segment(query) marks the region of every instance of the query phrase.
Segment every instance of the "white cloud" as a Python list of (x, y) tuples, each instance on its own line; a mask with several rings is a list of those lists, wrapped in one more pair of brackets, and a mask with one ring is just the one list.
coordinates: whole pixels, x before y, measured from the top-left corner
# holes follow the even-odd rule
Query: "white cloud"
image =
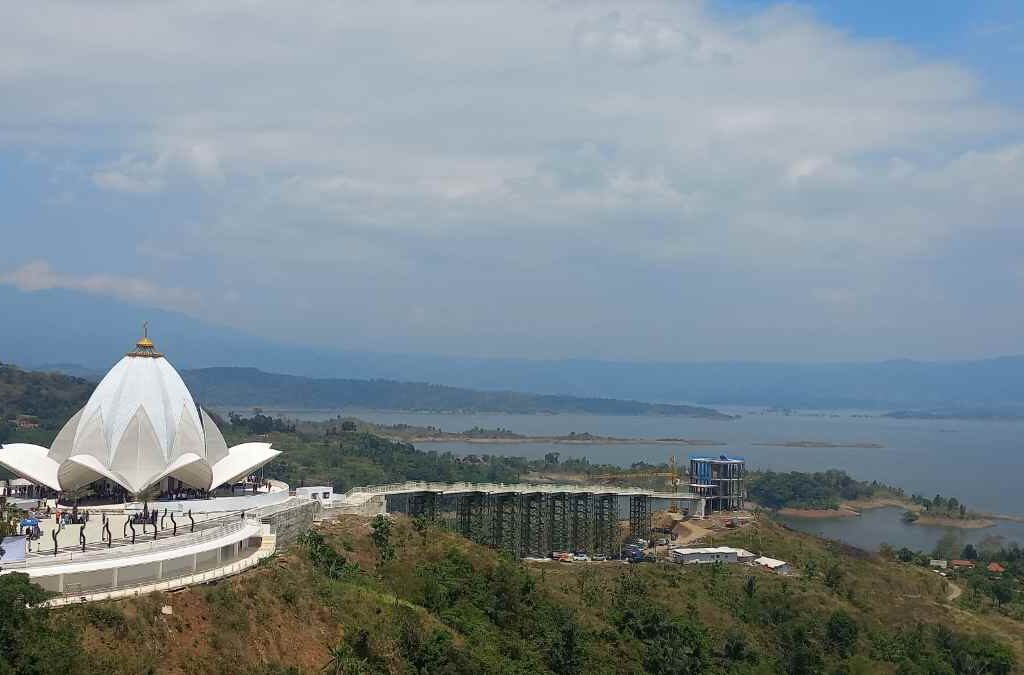
[(191, 313), (195, 313), (200, 304), (200, 294), (194, 291), (172, 287), (164, 287), (142, 279), (109, 275), (90, 275), (78, 276), (59, 273), (46, 261), (35, 260), (0, 276), (0, 284), (12, 285), (20, 290), (32, 292), (53, 289), (64, 289), (80, 291), (95, 295), (107, 296), (151, 306)]
[[(270, 1), (84, 4), (67, 0), (48, 4), (46, 22), (31, 5), (7, 7), (0, 33), (0, 87), (5, 93), (0, 143), (89, 159), (89, 181), (100, 190), (150, 195), (134, 201), (140, 223), (156, 208), (168, 223), (130, 242), (132, 253), (143, 248), (203, 286), (281, 288), (350, 310), (335, 287), (351, 288), (375, 300), (368, 334), (387, 335), (410, 305), (419, 307), (416, 331), (436, 320), (438, 334), (458, 339), (493, 297), (503, 302), (502, 316), (570, 334), (589, 311), (595, 337), (622, 333), (605, 305), (630, 289), (650, 299), (627, 304), (639, 349), (673, 350), (643, 335), (642, 325), (666, 313), (672, 290), (704, 285), (712, 274), (721, 305), (736, 308), (710, 319), (708, 331), (729, 329), (745, 309), (757, 315), (762, 292), (776, 297), (775, 314), (792, 327), (816, 318), (786, 299), (801, 296), (811, 307), (877, 297), (878, 278), (944, 291), (935, 262), (987, 232), (1019, 242), (1024, 126), (1020, 108), (996, 100), (970, 70), (886, 43), (847, 36), (789, 5), (744, 14), (715, 12), (714, 3), (661, 0), (572, 3), (386, 0), (366, 4), (315, 0), (287, 13)], [(514, 291), (524, 276), (563, 286), (574, 306), (567, 312), (555, 293)], [(930, 320), (903, 312), (908, 332)], [(442, 313), (440, 297), (471, 311)]]

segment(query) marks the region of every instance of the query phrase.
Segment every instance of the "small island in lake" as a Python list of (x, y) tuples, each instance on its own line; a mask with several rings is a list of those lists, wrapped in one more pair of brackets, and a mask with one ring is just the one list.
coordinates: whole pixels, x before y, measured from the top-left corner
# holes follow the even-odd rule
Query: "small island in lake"
[(753, 443), (754, 446), (773, 447), (808, 448), (857, 448), (874, 449), (886, 447), (880, 443), (874, 442), (836, 442), (805, 440), (798, 440), (796, 441), (765, 442)]

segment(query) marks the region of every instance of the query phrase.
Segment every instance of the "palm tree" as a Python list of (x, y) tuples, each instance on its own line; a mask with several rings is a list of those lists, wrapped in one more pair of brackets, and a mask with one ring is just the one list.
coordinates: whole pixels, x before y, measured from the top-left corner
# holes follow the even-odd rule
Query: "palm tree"
[(158, 485), (150, 485), (137, 492), (131, 494), (134, 501), (143, 503), (143, 512), (148, 514), (148, 501), (156, 498), (159, 494), (159, 489)]
[(78, 503), (80, 499), (83, 499), (94, 495), (96, 493), (91, 486), (87, 484), (88, 485), (82, 485), (75, 488), (62, 491), (61, 498), (69, 499), (73, 501), (73, 513), (77, 514)]
[(339, 643), (329, 650), (330, 660), (322, 667), (322, 672), (329, 673), (332, 675), (366, 675), (373, 672), (367, 660), (360, 658), (351, 655), (351, 649), (346, 643)]

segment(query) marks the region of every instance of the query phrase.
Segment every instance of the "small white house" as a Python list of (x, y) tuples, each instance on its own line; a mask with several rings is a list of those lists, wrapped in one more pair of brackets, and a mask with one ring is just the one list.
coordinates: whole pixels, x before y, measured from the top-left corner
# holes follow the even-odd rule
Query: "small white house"
[(770, 570), (771, 571), (781, 575), (787, 575), (791, 573), (792, 569), (791, 565), (787, 562), (762, 556), (753, 561), (754, 563)]
[(943, 559), (931, 559), (929, 562), (929, 567), (937, 569), (942, 569), (944, 570), (948, 568), (948, 564), (947, 560)]
[(332, 501), (334, 497), (333, 488), (329, 486), (311, 486), (296, 488), (295, 492), (297, 497), (328, 503)]
[(728, 547), (706, 547), (704, 548), (677, 548), (672, 550), (672, 561), (683, 564), (702, 564), (719, 562), (726, 563), (744, 563), (752, 561), (755, 555), (743, 549)]

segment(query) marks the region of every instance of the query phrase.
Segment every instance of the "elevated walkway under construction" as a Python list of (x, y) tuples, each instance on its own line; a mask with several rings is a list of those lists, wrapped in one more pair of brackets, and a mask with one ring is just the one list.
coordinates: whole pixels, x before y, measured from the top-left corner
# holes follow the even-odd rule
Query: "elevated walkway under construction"
[(618, 553), (625, 534), (619, 529), (619, 520), (629, 518), (628, 537), (650, 539), (652, 511), (673, 508), (687, 515), (704, 518), (706, 497), (694, 494), (654, 491), (641, 488), (601, 485), (461, 483), (407, 482), (395, 484), (355, 488), (332, 502), (327, 513), (351, 513), (366, 516), (388, 513), (400, 513), (415, 517), (425, 517), (480, 543), (502, 550), (516, 557), (545, 556), (557, 550), (609, 555)]

